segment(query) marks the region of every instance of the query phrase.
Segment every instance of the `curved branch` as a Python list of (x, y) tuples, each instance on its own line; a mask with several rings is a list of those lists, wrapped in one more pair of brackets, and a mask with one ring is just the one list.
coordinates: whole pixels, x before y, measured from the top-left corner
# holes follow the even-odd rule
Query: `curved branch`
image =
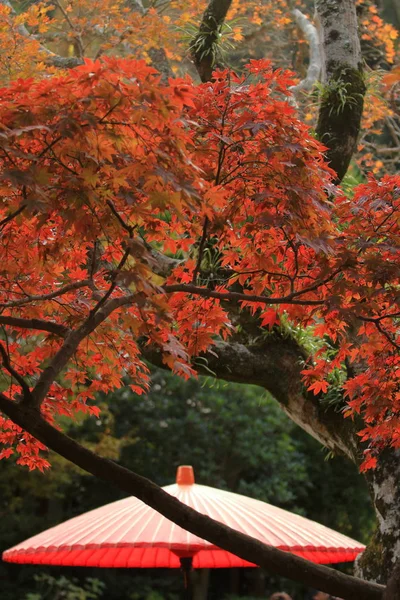
[(198, 295), (203, 297), (214, 298), (224, 301), (230, 301), (239, 302), (243, 301), (263, 303), (267, 305), (285, 304), (289, 304), (313, 306), (321, 306), (325, 302), (321, 300), (298, 300), (296, 297), (314, 290), (309, 289), (301, 290), (287, 295), (287, 296), (275, 298), (263, 295), (247, 294), (236, 292), (220, 292), (191, 284), (173, 284), (163, 286), (164, 293), (170, 293), (183, 292)]
[(62, 346), (54, 356), (48, 365), (42, 372), (32, 392), (33, 401), (29, 400), (28, 404), (39, 408), (49, 390), (51, 385), (55, 379), (61, 372), (75, 352), (81, 342), (101, 324), (115, 310), (125, 305), (134, 303), (141, 295), (139, 293), (110, 299), (104, 303), (100, 309), (95, 312), (91, 312), (87, 318), (78, 329), (71, 331), (66, 337)]
[(83, 287), (87, 287), (92, 285), (92, 281), (88, 279), (89, 280), (83, 280), (68, 284), (54, 291), (47, 294), (39, 295), (32, 295), (26, 294), (27, 297), (22, 299), (8, 302), (4, 303), (0, 303), (0, 309), (11, 308), (21, 306), (35, 302), (50, 300), (65, 294), (69, 292)]
[(384, 587), (349, 576), (330, 568), (312, 563), (294, 555), (266, 545), (255, 539), (195, 511), (172, 496), (147, 479), (134, 473), (115, 463), (99, 456), (82, 446), (46, 422), (37, 410), (19, 405), (0, 393), (0, 409), (19, 426), (26, 430), (48, 447), (88, 472), (101, 479), (138, 498), (158, 512), (184, 529), (246, 560), (282, 576), (290, 578), (309, 586), (316, 586), (322, 590), (335, 595), (339, 594), (345, 600), (360, 598), (364, 600), (382, 600)]
[(0, 315), (0, 324), (23, 329), (31, 329), (53, 333), (59, 336), (64, 337), (70, 332), (69, 328), (61, 324), (36, 318), (24, 318)]
[(310, 91), (316, 82), (319, 80), (321, 71), (322, 63), (319, 41), (318, 30), (300, 10), (294, 9), (292, 12), (295, 18), (297, 24), (307, 39), (309, 46), (309, 66), (308, 66), (306, 78), (296, 85), (289, 88), (295, 96), (301, 91)]
[(5, 368), (8, 372), (17, 382), (21, 386), (24, 396), (31, 400), (31, 393), (30, 389), (28, 385), (24, 379), (12, 366), (7, 352), (3, 345), (0, 342), (0, 353), (2, 357), (2, 361)]
[[(257, 385), (268, 391), (279, 403), (284, 412), (299, 426), (322, 444), (336, 453), (345, 455), (353, 462), (357, 463), (359, 438), (355, 433), (357, 429), (352, 421), (344, 418), (340, 412), (322, 402), (320, 398), (306, 392), (302, 380), (301, 370), (307, 357), (306, 353), (293, 338), (283, 336), (276, 332), (271, 333), (263, 338), (258, 328), (259, 339), (251, 342), (245, 339), (247, 333), (239, 333), (228, 341), (216, 340), (210, 351), (202, 355), (193, 366), (198, 373), (237, 383)], [(166, 369), (160, 350), (151, 345), (141, 344), (142, 356), (154, 366)]]
[(6, 224), (13, 220), (14, 218), (20, 214), (25, 210), (26, 206), (27, 205), (23, 204), (21, 206), (12, 213), (0, 221), (0, 230), (4, 228)]

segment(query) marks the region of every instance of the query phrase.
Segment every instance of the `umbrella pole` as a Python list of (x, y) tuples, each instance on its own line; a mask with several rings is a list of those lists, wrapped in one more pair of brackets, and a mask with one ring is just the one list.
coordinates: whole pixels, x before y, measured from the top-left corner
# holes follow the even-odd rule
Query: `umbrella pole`
[(192, 600), (191, 570), (192, 572), (192, 557), (181, 557), (180, 560), (181, 568), (183, 572), (184, 578), (184, 594), (183, 598), (186, 600)]

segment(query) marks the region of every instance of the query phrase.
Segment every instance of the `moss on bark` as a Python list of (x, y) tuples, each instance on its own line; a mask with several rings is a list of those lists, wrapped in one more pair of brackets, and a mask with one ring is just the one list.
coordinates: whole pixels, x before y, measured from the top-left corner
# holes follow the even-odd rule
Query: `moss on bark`
[(337, 174), (337, 182), (341, 181), (346, 172), (356, 147), (360, 126), (366, 88), (363, 76), (361, 71), (347, 66), (337, 68), (327, 84), (322, 91), (317, 130), (317, 135), (321, 142), (328, 147), (327, 158), (331, 166)]
[(383, 549), (378, 530), (369, 543), (366, 549), (357, 561), (356, 574), (359, 572), (365, 580), (373, 580), (373, 581), (381, 579), (380, 575), (383, 571), (384, 564)]
[(374, 535), (366, 550), (357, 562), (357, 574), (363, 578), (381, 583), (386, 583), (391, 575), (395, 564), (399, 557), (400, 539), (400, 452), (395, 449), (386, 449), (380, 453), (377, 467), (365, 473), (366, 478), (377, 514), (378, 526)]

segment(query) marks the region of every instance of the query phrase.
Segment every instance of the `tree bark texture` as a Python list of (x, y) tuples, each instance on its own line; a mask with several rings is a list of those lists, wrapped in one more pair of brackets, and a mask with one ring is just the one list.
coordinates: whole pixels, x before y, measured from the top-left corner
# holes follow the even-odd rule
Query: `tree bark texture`
[(356, 10), (356, 4), (354, 0), (315, 0), (315, 13), (320, 39), (322, 62), (322, 90), (318, 122), (316, 131), (319, 138), (328, 148), (327, 155), (328, 162), (337, 174), (337, 183), (343, 179), (355, 150), (362, 116), (364, 96), (366, 90), (362, 70), (362, 60), (358, 29)]
[(389, 580), (386, 588), (384, 596), (384, 600), (398, 600), (400, 597), (400, 558), (398, 558), (395, 567)]
[(215, 61), (216, 53), (220, 31), (233, 0), (210, 0), (209, 4), (204, 14), (198, 33), (193, 40), (190, 46), (191, 55), (202, 82), (210, 81), (215, 65)]
[[(377, 529), (367, 549), (357, 561), (356, 571), (359, 576), (369, 580), (384, 583), (390, 579), (396, 564), (400, 558), (400, 450), (387, 449), (381, 454), (376, 469), (366, 472), (366, 477), (371, 493), (377, 517)], [(400, 576), (400, 566), (398, 566), (396, 575)], [(394, 574), (390, 585), (394, 586)], [(392, 598), (400, 599), (400, 593)], [(400, 586), (400, 579), (396, 585)]]

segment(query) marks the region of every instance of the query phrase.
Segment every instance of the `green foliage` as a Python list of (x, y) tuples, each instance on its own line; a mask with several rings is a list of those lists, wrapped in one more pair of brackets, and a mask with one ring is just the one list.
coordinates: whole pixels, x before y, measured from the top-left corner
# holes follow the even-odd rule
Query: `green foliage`
[(346, 196), (350, 198), (354, 197), (354, 191), (355, 187), (361, 183), (365, 183), (365, 178), (356, 163), (351, 163), (349, 168), (342, 182), (341, 186)]
[(293, 338), (306, 352), (306, 354), (312, 356), (324, 346), (324, 342), (321, 338), (317, 337), (313, 334), (314, 326), (302, 327), (296, 325), (284, 314), (280, 317), (281, 321), (279, 329), (280, 333), (286, 337)]
[(86, 578), (81, 586), (76, 578), (70, 579), (63, 576), (56, 578), (46, 573), (42, 573), (34, 576), (34, 578), (38, 585), (39, 591), (32, 593), (28, 593), (24, 600), (96, 600), (102, 597), (105, 585), (100, 580), (92, 578)]
[[(159, 371), (154, 374), (152, 389), (147, 397), (137, 398), (127, 389), (116, 393), (113, 402), (109, 404), (115, 425), (115, 436), (125, 439), (121, 454), (121, 462), (129, 468), (141, 472), (144, 463), (151, 471), (155, 480), (164, 484), (170, 483), (175, 475), (175, 468), (180, 464), (194, 464), (197, 482), (250, 495), (285, 507), (294, 501), (293, 487), (302, 485), (306, 477), (305, 460), (291, 440), (291, 433), (294, 427), (283, 415), (277, 404), (258, 388), (219, 382), (210, 389), (209, 380), (190, 380), (184, 384), (170, 374)], [(125, 416), (129, 412), (129, 422)]]
[(150, 589), (142, 589), (136, 592), (132, 592), (129, 596), (129, 600), (177, 600), (177, 594), (165, 594), (165, 592), (161, 593), (157, 591)]
[(212, 28), (208, 31), (199, 31), (198, 27), (189, 23), (186, 26), (184, 30), (181, 27), (180, 30), (183, 34), (183, 38), (190, 50), (196, 56), (199, 61), (211, 56), (211, 66), (215, 65), (216, 62), (224, 60), (227, 54), (235, 48), (235, 44), (233, 39), (234, 31), (234, 27), (238, 25), (238, 19), (234, 19), (229, 22), (224, 22), (220, 24), (215, 23), (215, 28)]
[(295, 438), (300, 444), (300, 450), (308, 457), (307, 483), (308, 481), (307, 493), (302, 497), (301, 504), (306, 516), (329, 527), (337, 530), (366, 544), (370, 540), (375, 524), (375, 520), (366, 483), (352, 464), (343, 457), (336, 456), (326, 461), (326, 450), (315, 440), (302, 430), (296, 429)]
[(363, 94), (355, 91), (353, 82), (344, 80), (346, 79), (336, 78), (338, 79), (331, 79), (327, 85), (320, 82), (315, 83), (316, 95), (318, 102), (329, 106), (328, 114), (329, 116), (342, 114), (347, 107), (356, 107), (363, 98)]

